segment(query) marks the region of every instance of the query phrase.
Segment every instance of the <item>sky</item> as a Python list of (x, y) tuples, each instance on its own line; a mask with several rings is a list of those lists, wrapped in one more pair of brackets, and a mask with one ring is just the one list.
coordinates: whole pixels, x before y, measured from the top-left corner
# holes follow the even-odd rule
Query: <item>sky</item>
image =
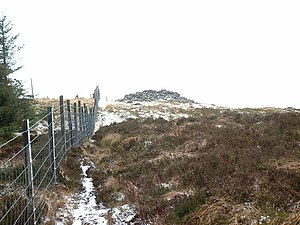
[(14, 24), (13, 32), (20, 33), (18, 42), (25, 46), (17, 56), (19, 64), (24, 67), (13, 76), (24, 81), (24, 85), (29, 88), (31, 77), (36, 97), (47, 97), (54, 98), (64, 95), (66, 99), (77, 95), (88, 98), (98, 84), (102, 100), (113, 100), (122, 98), (126, 94), (146, 90), (158, 90), (165, 89), (178, 92), (183, 96), (201, 103), (207, 103), (230, 107), (291, 107), (300, 108), (299, 80), (300, 72), (300, 0), (279, 1), (275, 0), (211, 0), (207, 1), (197, 0), (111, 0), (107, 1), (99, 0), (43, 0), (0, 0), (0, 11), (8, 17)]

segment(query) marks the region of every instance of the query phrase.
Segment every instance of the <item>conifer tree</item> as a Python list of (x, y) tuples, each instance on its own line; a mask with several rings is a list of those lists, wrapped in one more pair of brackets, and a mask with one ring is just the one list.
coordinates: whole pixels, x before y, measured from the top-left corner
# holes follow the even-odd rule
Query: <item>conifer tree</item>
[(1, 16), (0, 19), (0, 137), (9, 136), (13, 132), (19, 129), (25, 116), (29, 115), (32, 110), (30, 102), (24, 93), (26, 93), (20, 80), (10, 78), (10, 75), (21, 68), (20, 66), (17, 66), (16, 55), (22, 47), (17, 45), (16, 41), (19, 36), (19, 34), (14, 35), (12, 31), (13, 27), (12, 22), (8, 20), (6, 16)]

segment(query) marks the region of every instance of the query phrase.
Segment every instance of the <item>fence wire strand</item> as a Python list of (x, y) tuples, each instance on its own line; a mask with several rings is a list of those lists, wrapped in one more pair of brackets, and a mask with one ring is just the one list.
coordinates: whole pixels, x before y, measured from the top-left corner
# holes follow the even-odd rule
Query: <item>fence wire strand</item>
[[(99, 88), (97, 86), (94, 92), (94, 102), (93, 109), (88, 110), (85, 104), (81, 104), (81, 102), (71, 104), (71, 101), (64, 102), (61, 95), (59, 107), (52, 108), (48, 108), (48, 113), (30, 126), (28, 120), (26, 121), (27, 125), (23, 132), (17, 134), (15, 137), (0, 145), (0, 151), (4, 150), (10, 151), (5, 161), (0, 161), (0, 225), (25, 225), (42, 224), (45, 211), (45, 197), (43, 193), (50, 190), (52, 186), (56, 181), (56, 171), (66, 157), (68, 150), (74, 147), (78, 147), (85, 140), (93, 134), (95, 127), (98, 103), (100, 98)], [(16, 141), (22, 145), (11, 145)], [(22, 137), (21, 141), (17, 139)]]
[(36, 122), (31, 126), (28, 128), (31, 130), (35, 127), (39, 125), (39, 123), (40, 125), (42, 121), (46, 120), (46, 117), (47, 119), (50, 113), (47, 114)]
[(19, 137), (21, 137), (25, 132), (26, 134), (26, 131), (22, 131), (24, 132), (19, 133), (13, 138), (4, 143), (0, 145), (0, 149), (5, 146), (9, 144), (15, 140)]

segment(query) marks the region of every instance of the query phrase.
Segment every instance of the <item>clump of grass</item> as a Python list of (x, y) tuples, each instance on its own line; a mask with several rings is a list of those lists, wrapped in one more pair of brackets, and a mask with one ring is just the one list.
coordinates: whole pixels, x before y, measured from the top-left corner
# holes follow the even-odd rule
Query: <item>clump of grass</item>
[(193, 195), (187, 197), (178, 203), (173, 211), (169, 216), (167, 219), (166, 223), (171, 224), (186, 224), (187, 221), (190, 214), (194, 213), (198, 210), (199, 210), (201, 206), (205, 203), (207, 199), (211, 194), (210, 192), (204, 189), (200, 189)]
[(81, 185), (80, 181), (81, 179), (81, 174), (82, 172), (80, 168), (80, 162), (82, 157), (83, 151), (81, 148), (72, 148), (68, 151), (68, 155), (67, 158), (66, 158), (58, 169), (58, 182), (63, 184), (71, 190), (76, 191)]

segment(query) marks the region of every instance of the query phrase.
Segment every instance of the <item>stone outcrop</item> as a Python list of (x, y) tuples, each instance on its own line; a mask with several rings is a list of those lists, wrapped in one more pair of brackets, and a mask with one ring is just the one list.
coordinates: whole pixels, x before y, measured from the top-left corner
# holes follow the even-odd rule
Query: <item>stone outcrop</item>
[(162, 100), (169, 101), (174, 101), (182, 103), (194, 103), (194, 101), (181, 96), (176, 92), (174, 92), (163, 89), (163, 90), (158, 91), (152, 90), (146, 90), (142, 92), (138, 92), (130, 94), (124, 95), (126, 96), (122, 99), (120, 99), (117, 101), (130, 103), (135, 102), (149, 102)]

